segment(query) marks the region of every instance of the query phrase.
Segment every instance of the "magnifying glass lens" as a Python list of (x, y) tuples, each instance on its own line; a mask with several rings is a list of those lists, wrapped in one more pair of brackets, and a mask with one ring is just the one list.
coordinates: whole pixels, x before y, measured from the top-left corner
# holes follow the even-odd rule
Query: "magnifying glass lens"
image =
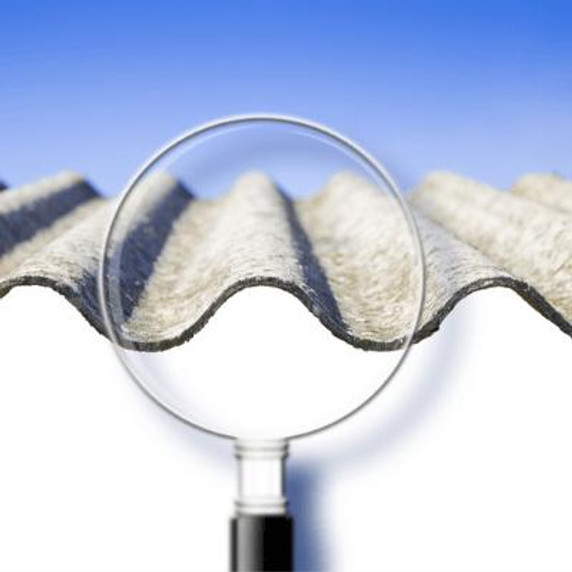
[(423, 283), (422, 255), (415, 225), (390, 175), (375, 161), (347, 139), (319, 126), (288, 118), (236, 118), (200, 128), (180, 138), (156, 155), (131, 182), (117, 209), (107, 237), (101, 277), (102, 305), (109, 334), (124, 365), (145, 391), (172, 414), (207, 431), (234, 438), (263, 440), (295, 437), (318, 431), (349, 416), (380, 391), (403, 361), (412, 339), (422, 305)]

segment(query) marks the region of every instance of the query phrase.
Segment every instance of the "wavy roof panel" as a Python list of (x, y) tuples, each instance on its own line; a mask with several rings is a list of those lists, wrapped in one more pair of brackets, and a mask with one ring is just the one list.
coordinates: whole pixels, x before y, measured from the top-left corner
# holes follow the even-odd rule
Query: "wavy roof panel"
[[(129, 204), (133, 215), (120, 231), (110, 267), (119, 272), (118, 322), (124, 343), (150, 352), (179, 345), (196, 334), (226, 299), (246, 286), (271, 285), (294, 294), (334, 335), (361, 349), (384, 350), (398, 347), (409, 331), (416, 293), (416, 277), (407, 229), (394, 204), (363, 180), (350, 173), (340, 173), (310, 199), (292, 200), (263, 173), (253, 172), (244, 174), (224, 196), (208, 200), (198, 199), (179, 182), (164, 172), (146, 179), (148, 188), (137, 203)], [(430, 174), (409, 197), (420, 231), (426, 256), (426, 300), (416, 341), (433, 333), (458, 301), (475, 290), (496, 286), (509, 287), (568, 335), (572, 335), (572, 183), (554, 175), (526, 175), (508, 192), (446, 172)], [(91, 184), (75, 173), (67, 172), (0, 193), (0, 296), (17, 285), (36, 284), (50, 287), (65, 296), (100, 333), (104, 331), (97, 293), (98, 263), (104, 236), (116, 201), (102, 198)]]

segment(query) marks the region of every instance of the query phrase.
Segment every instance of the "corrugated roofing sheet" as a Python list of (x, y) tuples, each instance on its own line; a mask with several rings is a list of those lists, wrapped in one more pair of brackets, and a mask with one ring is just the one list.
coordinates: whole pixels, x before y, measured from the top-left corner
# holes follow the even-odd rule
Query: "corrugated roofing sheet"
[[(227, 194), (212, 200), (198, 200), (179, 182), (163, 172), (144, 182), (153, 187), (137, 210), (136, 223), (124, 230), (117, 266), (121, 271), (121, 333), (126, 343), (151, 351), (174, 347), (195, 335), (227, 298), (244, 287), (266, 284), (292, 292), (334, 335), (362, 349), (390, 349), (400, 345), (410, 323), (415, 279), (403, 220), (378, 191), (352, 173), (337, 174), (324, 189), (309, 199), (292, 201), (262, 173), (246, 173)], [(447, 172), (430, 174), (409, 197), (422, 236), (427, 264), (426, 302), (416, 341), (431, 335), (459, 300), (473, 291), (494, 286), (509, 287), (568, 335), (572, 335), (572, 183), (554, 175), (526, 175), (508, 193)], [(102, 197), (81, 175), (67, 172), (0, 193), (0, 296), (17, 285), (36, 284), (50, 287), (64, 295), (98, 331), (104, 332), (97, 294), (98, 263), (103, 239), (115, 202)]]

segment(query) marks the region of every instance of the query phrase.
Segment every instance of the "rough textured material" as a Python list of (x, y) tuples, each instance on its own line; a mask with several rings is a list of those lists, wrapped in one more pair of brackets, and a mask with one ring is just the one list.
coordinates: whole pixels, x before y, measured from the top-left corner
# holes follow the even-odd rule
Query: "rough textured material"
[[(126, 204), (133, 214), (119, 224), (109, 261), (109, 290), (119, 334), (126, 345), (150, 351), (170, 348), (194, 336), (227, 298), (246, 286), (273, 285), (293, 293), (335, 335), (359, 348), (384, 350), (398, 347), (408, 332), (417, 291), (411, 244), (405, 223), (393, 203), (351, 172), (335, 175), (326, 187), (309, 199), (293, 201), (263, 173), (246, 173), (227, 194), (213, 200), (199, 200), (168, 174), (155, 174), (144, 182), (148, 189)], [(475, 290), (495, 286), (510, 287), (566, 333), (572, 336), (572, 183), (552, 175), (528, 175), (517, 182), (510, 194), (449, 173), (435, 173), (426, 178), (410, 197), (424, 244), (427, 271), (426, 300), (416, 341), (433, 333), (458, 301)], [(97, 273), (103, 238), (115, 202), (102, 199), (80, 175), (64, 173), (32, 184), (0, 193), (0, 296), (19, 284), (46, 285), (65, 295), (100, 332), (104, 331), (97, 293)]]
[(512, 190), (517, 195), (530, 198), (535, 201), (561, 212), (566, 212), (572, 214), (572, 182), (554, 174), (531, 174), (523, 177), (515, 184)]
[[(445, 229), (460, 242), (479, 252), (483, 259), (483, 265), (462, 263), (461, 275), (472, 283), (471, 289), (494, 285), (511, 287), (523, 298), (568, 334), (572, 334), (572, 216), (563, 210), (545, 207), (542, 203), (511, 194), (498, 191), (489, 186), (448, 173), (436, 173), (426, 178), (411, 198), (412, 206)], [(490, 276), (477, 277), (478, 271), (483, 271)]]

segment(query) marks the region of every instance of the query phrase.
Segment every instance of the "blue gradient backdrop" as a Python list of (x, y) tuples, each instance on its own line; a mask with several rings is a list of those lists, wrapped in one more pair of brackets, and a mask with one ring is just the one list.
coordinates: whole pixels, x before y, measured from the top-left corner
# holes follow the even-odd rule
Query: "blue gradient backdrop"
[(572, 2), (275, 2), (4, 2), (0, 6), (0, 177), (15, 185), (69, 167), (86, 174), (107, 193), (116, 193), (134, 171), (158, 146), (187, 128), (216, 116), (249, 111), (275, 111), (310, 117), (351, 135), (380, 157), (407, 187), (416, 183), (429, 169), (446, 168), (505, 187), (526, 171), (551, 170), (572, 177)]

